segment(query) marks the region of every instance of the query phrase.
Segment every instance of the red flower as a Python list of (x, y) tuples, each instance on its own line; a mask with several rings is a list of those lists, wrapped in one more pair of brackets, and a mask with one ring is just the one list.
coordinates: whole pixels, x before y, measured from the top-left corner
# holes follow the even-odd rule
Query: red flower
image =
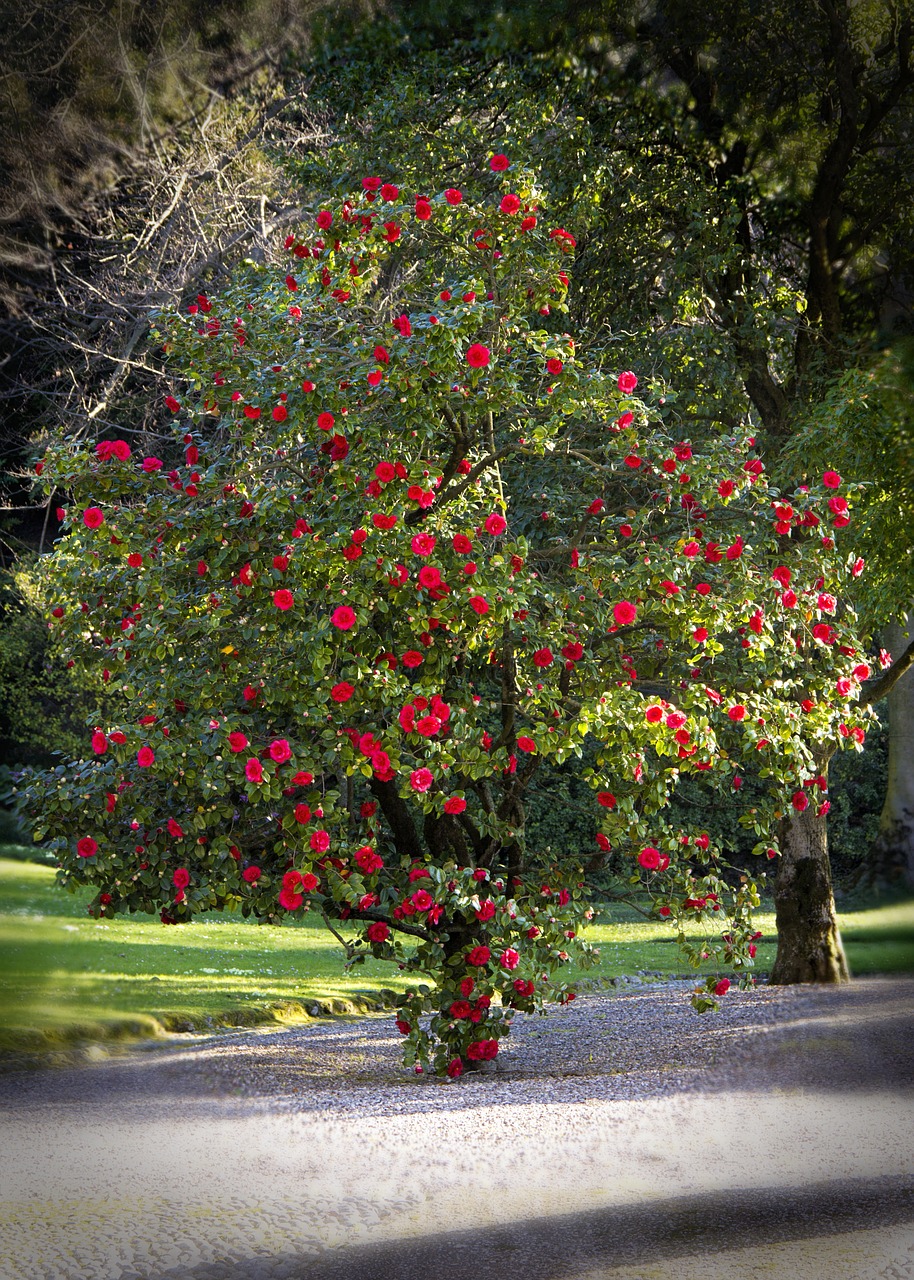
[(483, 597), (479, 596), (472, 596), (469, 601), (470, 605), (478, 615), (485, 615), (489, 610), (489, 605)]
[(501, 955), (499, 959), (499, 963), (502, 968), (510, 971), (516, 968), (520, 959), (519, 953), (514, 948), (507, 948)]
[(506, 155), (499, 153), (495, 153), (489, 157), (489, 167), (494, 172), (503, 172), (507, 170), (509, 166), (509, 161)]
[(608, 809), (612, 809), (617, 805), (616, 797), (611, 793), (607, 791), (600, 791), (597, 796), (597, 800), (600, 805)]
[(427, 890), (423, 889), (419, 889), (413, 893), (410, 900), (417, 911), (427, 911), (433, 904), (434, 900)]
[(517, 745), (519, 750), (529, 753), (535, 753), (536, 749), (536, 743), (532, 738), (525, 736), (519, 736), (517, 739)]
[(533, 655), (533, 661), (536, 666), (544, 669), (550, 666), (554, 660), (554, 654), (547, 646), (536, 651)]
[(481, 344), (475, 343), (470, 346), (466, 353), (466, 361), (472, 368), (479, 369), (486, 367), (489, 363), (491, 356), (490, 349)]
[(624, 394), (629, 395), (637, 388), (638, 380), (632, 371), (625, 371), (618, 376), (617, 383), (619, 390)]
[(384, 224), (384, 229), (385, 233), (384, 238), (388, 243), (393, 243), (400, 237), (401, 231), (400, 226), (395, 222), (389, 222)]
[(284, 739), (277, 739), (270, 744), (268, 749), (271, 759), (278, 763), (283, 763), (287, 761), (291, 758), (292, 752), (288, 740)]
[(311, 818), (311, 812), (310, 808), (307, 804), (301, 803), (294, 808), (293, 815), (296, 822), (303, 825), (307, 824)]
[(175, 838), (183, 838), (183, 830), (178, 822), (174, 819), (170, 818), (167, 824), (167, 828), (170, 835)]
[(83, 522), (86, 528), (91, 529), (99, 528), (104, 522), (104, 515), (100, 508), (96, 507), (88, 507), (83, 514)]
[(292, 608), (294, 604), (294, 598), (292, 593), (287, 589), (278, 589), (273, 595), (273, 602), (275, 607), (282, 611), (286, 611)]
[(154, 752), (147, 746), (140, 748), (137, 754), (137, 761), (139, 766), (143, 768), (151, 767), (155, 760)]
[(452, 540), (452, 545), (454, 549), (458, 554), (465, 555), (470, 554), (472, 550), (472, 542), (465, 534), (455, 534)]
[(828, 470), (823, 475), (822, 482), (826, 487), (833, 488), (838, 488), (842, 482), (842, 478), (836, 471)]
[(654, 704), (647, 707), (645, 711), (645, 719), (650, 723), (659, 723), (663, 716), (663, 710), (661, 706)]
[(444, 812), (451, 814), (458, 814), (464, 812), (467, 806), (464, 798), (453, 796), (447, 799), (444, 803)]
[(427, 220), (431, 219), (432, 209), (431, 205), (427, 199), (422, 197), (417, 197), (415, 203), (415, 215), (418, 220)]
[(737, 704), (730, 707), (727, 712), (728, 717), (734, 722), (740, 722), (745, 718), (746, 712), (746, 707), (741, 704)]
[(252, 757), (247, 760), (245, 767), (245, 774), (249, 782), (256, 784), (261, 784), (263, 777), (263, 770), (260, 761), (256, 758)]
[(458, 1056), (450, 1061), (446, 1069), (448, 1077), (454, 1079), (458, 1078), (462, 1075), (464, 1070), (462, 1061)]
[(172, 881), (175, 888), (180, 889), (185, 889), (190, 883), (190, 874), (188, 870), (182, 867), (175, 870), (173, 874)]
[(620, 626), (631, 624), (637, 619), (637, 609), (635, 605), (628, 601), (623, 600), (615, 605), (613, 609), (613, 614), (616, 624)]
[(507, 527), (507, 522), (503, 516), (497, 513), (492, 513), (487, 517), (484, 525), (486, 532), (494, 536), (504, 533)]
[(291, 889), (283, 888), (278, 895), (278, 901), (280, 906), (289, 911), (293, 911), (301, 907), (303, 900), (303, 895)]
[(386, 941), (390, 933), (389, 927), (386, 923), (378, 921), (369, 925), (366, 931), (366, 935), (371, 942), (378, 943), (382, 943)]
[(490, 948), (484, 945), (473, 947), (466, 956), (466, 964), (480, 967), (488, 964), (491, 957), (491, 953)]
[(557, 376), (563, 371), (564, 366), (562, 361), (557, 358), (550, 358), (546, 364), (547, 371), (552, 375)]
[(336, 702), (343, 703), (351, 699), (355, 691), (354, 687), (348, 682), (343, 681), (336, 684), (331, 690), (331, 698)]
[(107, 751), (108, 743), (106, 735), (98, 729), (93, 733), (91, 743), (94, 754), (103, 754)]
[(335, 418), (333, 414), (327, 411), (320, 413), (317, 417), (317, 425), (320, 430), (327, 432), (331, 431), (335, 424)]
[(410, 773), (410, 784), (413, 790), (419, 793), (424, 793), (428, 791), (434, 780), (433, 775), (429, 769), (425, 768), (421, 768)]
[(649, 846), (642, 849), (638, 856), (638, 862), (641, 867), (648, 870), (655, 870), (660, 866), (662, 858), (660, 851), (653, 847)]
[(521, 206), (521, 202), (519, 198), (516, 194), (511, 193), (503, 196), (499, 207), (502, 212), (509, 215), (513, 215), (517, 213)]
[(78, 856), (85, 858), (93, 856), (97, 853), (98, 845), (94, 838), (86, 836), (81, 838), (77, 842), (77, 852)]
[(262, 873), (260, 868), (256, 866), (248, 866), (242, 873), (242, 877), (248, 884), (255, 884), (260, 878)]
[(399, 188), (395, 185), (391, 183), (384, 183), (380, 189), (381, 198), (386, 202), (393, 202), (397, 200), (399, 196)]
[(729, 979), (724, 978), (718, 981), (713, 988), (713, 994), (717, 996), (721, 996), (725, 994), (729, 991), (731, 984)]
[(330, 835), (326, 830), (320, 829), (313, 833), (310, 839), (309, 844), (312, 851), (318, 853), (324, 853), (330, 848)]
[(333, 626), (342, 631), (346, 631), (350, 629), (354, 626), (357, 619), (354, 610), (348, 606), (338, 606), (333, 612), (331, 616), (331, 622)]
[(458, 189), (450, 188), (445, 191), (445, 197), (448, 204), (453, 205), (459, 205), (463, 199), (463, 195)]

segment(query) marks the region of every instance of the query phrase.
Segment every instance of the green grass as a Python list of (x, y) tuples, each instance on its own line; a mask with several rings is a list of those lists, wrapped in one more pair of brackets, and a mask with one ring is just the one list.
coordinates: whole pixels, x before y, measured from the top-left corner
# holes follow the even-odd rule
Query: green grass
[[(313, 1013), (355, 1012), (383, 999), (382, 993), (403, 990), (409, 981), (392, 965), (372, 960), (346, 973), (341, 949), (319, 920), (282, 928), (258, 926), (229, 915), (204, 916), (192, 925), (166, 929), (155, 919), (131, 916), (96, 922), (85, 914), (91, 891), (70, 895), (57, 888), (51, 867), (0, 858), (0, 958), (4, 979), (0, 1002), (0, 1050), (46, 1049), (80, 1040), (129, 1038), (172, 1030), (205, 1030), (213, 1027), (302, 1020)], [(568, 977), (598, 982), (639, 973), (681, 974), (688, 970), (667, 925), (643, 919), (630, 907), (615, 905), (602, 911), (586, 936), (601, 949), (600, 966), (583, 972), (569, 967)], [(841, 913), (840, 922), (851, 968), (855, 974), (914, 971), (914, 900), (877, 908)], [(756, 969), (763, 973), (772, 965), (775, 950), (773, 913), (762, 911), (756, 918), (766, 937), (759, 946)]]

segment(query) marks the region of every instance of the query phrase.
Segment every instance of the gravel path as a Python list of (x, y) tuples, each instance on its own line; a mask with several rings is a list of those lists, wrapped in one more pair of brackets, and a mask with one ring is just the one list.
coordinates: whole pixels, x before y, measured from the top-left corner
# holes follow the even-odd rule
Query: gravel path
[(719, 1015), (695, 1016), (680, 985), (585, 997), (545, 1018), (519, 1020), (493, 1071), (445, 1083), (404, 1073), (391, 1015), (192, 1040), (182, 1036), (89, 1066), (0, 1076), (0, 1276), (5, 1280), (439, 1280), (599, 1280), (743, 1280), (786, 1275), (798, 1280), (914, 1280), (914, 979), (863, 979), (846, 988), (765, 988), (726, 996)]

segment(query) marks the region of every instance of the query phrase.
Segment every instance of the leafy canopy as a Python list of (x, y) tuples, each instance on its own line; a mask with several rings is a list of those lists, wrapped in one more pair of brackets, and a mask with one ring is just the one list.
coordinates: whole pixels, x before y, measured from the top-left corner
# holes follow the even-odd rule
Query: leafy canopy
[[(632, 371), (590, 363), (581, 343), (544, 323), (564, 311), (573, 234), (553, 224), (535, 173), (497, 153), (461, 188), (416, 193), (370, 176), (355, 195), (329, 197), (270, 265), (247, 263), (222, 293), (160, 320), (176, 382), (173, 434), (158, 457), (135, 458), (125, 441), (60, 442), (44, 458), (42, 480), (73, 495), (44, 583), (53, 624), (71, 657), (99, 667), (121, 702), (118, 720), (90, 727), (85, 757), (26, 780), (24, 802), (61, 858), (63, 882), (96, 884), (95, 914), (155, 910), (167, 924), (226, 907), (277, 925), (319, 909), (355, 964), (370, 950), (422, 977), (398, 1011), (409, 1063), (452, 1075), (495, 1054), (515, 1012), (573, 996), (561, 974), (589, 915), (585, 873), (614, 846), (677, 929), (707, 932), (689, 957), (752, 969), (754, 885), (746, 876), (732, 892), (724, 875), (726, 848), (670, 821), (667, 809), (681, 779), (731, 798), (748, 766), (765, 778), (770, 794), (740, 816), (772, 857), (769, 827), (787, 808), (826, 807), (814, 755), (819, 743), (863, 741), (853, 693), (868, 675), (842, 594), (860, 566), (839, 543), (849, 504), (837, 473), (787, 498), (773, 490), (744, 433), (699, 448), (683, 431), (672, 437)], [(594, 844), (575, 860), (555, 862), (526, 828), (524, 797), (542, 761), (574, 760), (596, 744), (584, 774), (594, 794)], [(515, 517), (515, 488), (553, 495), (536, 519), (526, 499)], [(697, 1003), (712, 1003), (715, 977)]]

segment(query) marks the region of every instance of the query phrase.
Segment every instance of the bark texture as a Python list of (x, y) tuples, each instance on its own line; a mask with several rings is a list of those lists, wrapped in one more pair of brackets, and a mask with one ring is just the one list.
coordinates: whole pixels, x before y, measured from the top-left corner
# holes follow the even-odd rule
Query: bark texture
[[(902, 885), (914, 888), (914, 674), (910, 668), (897, 682), (888, 694), (889, 727), (888, 732), (888, 770), (886, 795), (867, 880), (874, 885)], [(884, 631), (883, 644), (895, 657), (907, 646), (914, 624), (914, 610), (907, 616), (907, 636), (900, 624), (894, 623)]]
[(783, 821), (781, 831), (781, 853), (774, 890), (778, 936), (777, 956), (770, 978), (772, 984), (826, 983), (835, 984), (849, 981), (850, 975), (837, 925), (829, 860), (825, 819), (816, 817), (812, 806), (803, 813), (796, 813)]

